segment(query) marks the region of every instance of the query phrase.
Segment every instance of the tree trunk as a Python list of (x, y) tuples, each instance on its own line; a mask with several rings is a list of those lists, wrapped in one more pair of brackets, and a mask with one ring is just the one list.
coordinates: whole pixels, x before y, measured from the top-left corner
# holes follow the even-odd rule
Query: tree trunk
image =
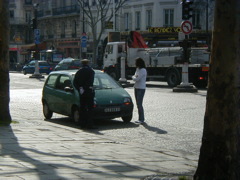
[(8, 4), (8, 0), (1, 0), (0, 3), (0, 85), (0, 125), (9, 125), (11, 122), (11, 118), (9, 108), (9, 100), (10, 102), (9, 93), (9, 45), (8, 47), (9, 39), (9, 19), (8, 8), (9, 10)]
[(209, 81), (207, 98), (206, 109), (204, 120), (204, 127), (199, 159), (198, 163), (198, 167), (194, 176), (195, 180), (215, 180), (219, 179), (230, 180), (240, 180), (240, 137), (239, 128), (240, 121), (239, 117), (240, 112), (239, 105), (239, 80), (240, 58), (239, 54), (240, 48), (240, 4), (239, 0), (216, 0), (215, 8), (214, 25), (211, 57), (209, 77)]

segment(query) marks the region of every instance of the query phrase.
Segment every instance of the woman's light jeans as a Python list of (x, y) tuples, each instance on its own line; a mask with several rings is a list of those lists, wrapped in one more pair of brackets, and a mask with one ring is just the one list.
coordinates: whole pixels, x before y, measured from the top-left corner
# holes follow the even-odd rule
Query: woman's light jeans
[(142, 103), (143, 105), (143, 98), (145, 93), (145, 89), (139, 89), (135, 88), (134, 91), (136, 102), (138, 110), (139, 120), (139, 121), (144, 122), (145, 118), (144, 115), (144, 111)]

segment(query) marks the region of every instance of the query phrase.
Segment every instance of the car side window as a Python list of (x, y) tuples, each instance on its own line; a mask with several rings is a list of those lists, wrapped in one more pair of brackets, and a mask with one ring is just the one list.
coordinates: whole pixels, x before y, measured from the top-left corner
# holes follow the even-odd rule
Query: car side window
[(94, 83), (93, 84), (94, 88), (99, 88), (100, 86), (99, 78), (95, 76), (94, 79)]
[(64, 90), (65, 87), (72, 87), (70, 78), (69, 77), (69, 76), (62, 75), (62, 77), (61, 75), (57, 82), (56, 87), (57, 89)]
[(56, 75), (50, 75), (46, 83), (47, 86), (54, 88), (55, 83), (58, 76)]

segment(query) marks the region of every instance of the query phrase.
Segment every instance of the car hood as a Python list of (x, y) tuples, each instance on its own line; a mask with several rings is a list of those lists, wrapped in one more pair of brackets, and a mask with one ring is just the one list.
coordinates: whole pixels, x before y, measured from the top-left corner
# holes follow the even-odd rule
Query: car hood
[(112, 89), (103, 89), (95, 90), (95, 98), (96, 102), (98, 105), (111, 104), (122, 104), (124, 102), (124, 98), (127, 97), (131, 98), (129, 94), (122, 88), (116, 88)]

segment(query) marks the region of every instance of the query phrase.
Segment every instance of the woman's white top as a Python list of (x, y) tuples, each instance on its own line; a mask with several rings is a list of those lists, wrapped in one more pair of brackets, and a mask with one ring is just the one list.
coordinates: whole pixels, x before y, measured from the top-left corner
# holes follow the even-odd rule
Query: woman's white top
[(145, 68), (140, 68), (142, 69), (137, 68), (135, 73), (133, 77), (132, 75), (132, 80), (135, 81), (134, 88), (141, 89), (145, 89), (146, 87), (146, 82), (147, 72)]

